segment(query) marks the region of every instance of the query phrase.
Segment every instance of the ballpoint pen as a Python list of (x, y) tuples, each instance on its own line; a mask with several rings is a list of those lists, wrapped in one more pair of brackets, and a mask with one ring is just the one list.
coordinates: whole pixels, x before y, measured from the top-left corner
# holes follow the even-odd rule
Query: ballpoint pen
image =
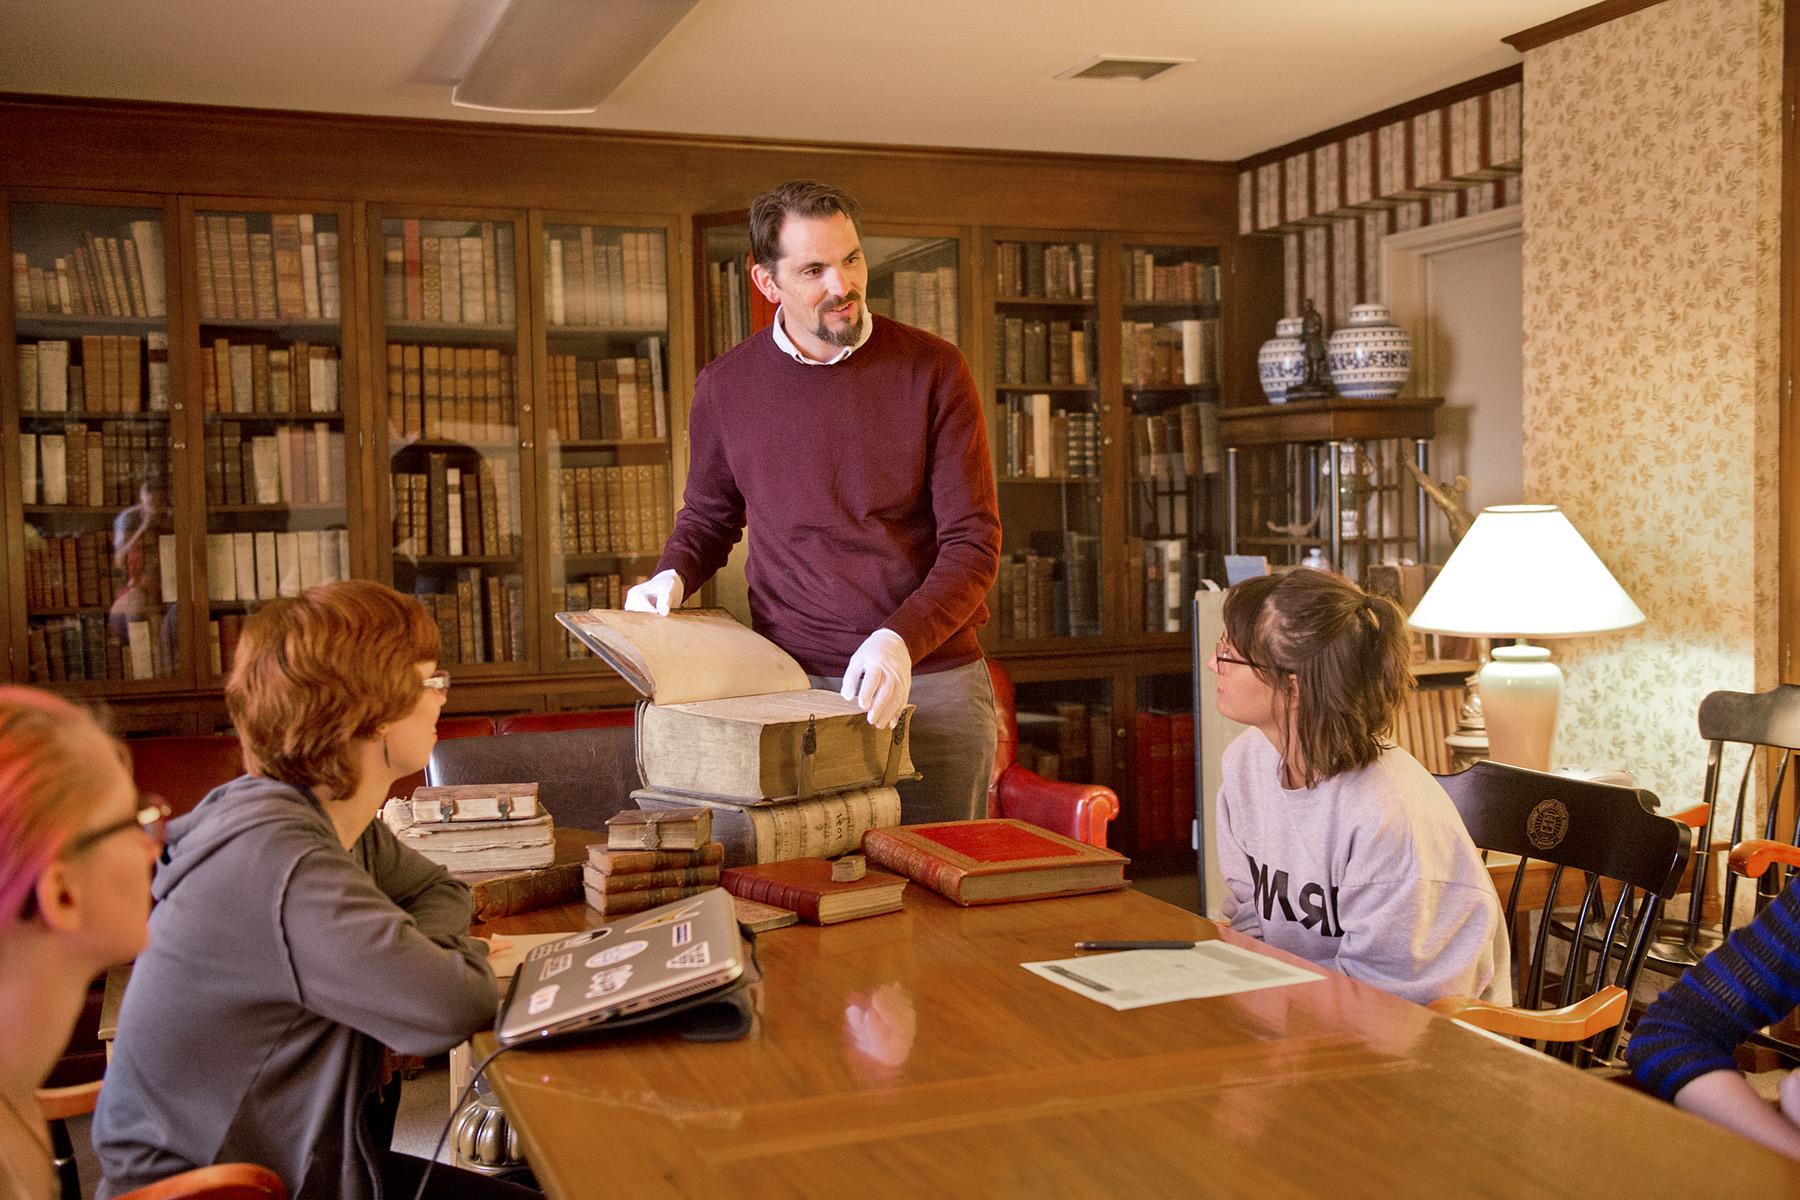
[(1124, 941), (1078, 941), (1075, 945), (1076, 949), (1082, 951), (1166, 950), (1179, 950), (1192, 949), (1197, 943), (1193, 941)]

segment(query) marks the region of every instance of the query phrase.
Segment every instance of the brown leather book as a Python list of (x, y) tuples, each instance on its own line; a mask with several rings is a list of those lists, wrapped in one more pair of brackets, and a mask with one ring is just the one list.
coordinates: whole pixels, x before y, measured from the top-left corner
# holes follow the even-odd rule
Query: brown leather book
[(721, 884), (735, 896), (793, 911), (810, 923), (823, 925), (901, 910), (906, 879), (880, 870), (869, 870), (862, 879), (846, 882), (833, 881), (831, 861), (821, 858), (802, 858), (767, 864), (727, 868), (721, 874)]
[(532, 869), (458, 875), (470, 887), (474, 910), (472, 919), (477, 922), (562, 904), (578, 899), (582, 893), (582, 871), (590, 846), (604, 835), (588, 830), (558, 828), (554, 830), (555, 858), (551, 866)]
[(868, 859), (917, 881), (963, 906), (1114, 890), (1126, 886), (1123, 871), (1130, 860), (1114, 851), (1086, 844), (1023, 821), (1008, 819), (988, 819), (877, 829), (864, 834), (863, 849)]

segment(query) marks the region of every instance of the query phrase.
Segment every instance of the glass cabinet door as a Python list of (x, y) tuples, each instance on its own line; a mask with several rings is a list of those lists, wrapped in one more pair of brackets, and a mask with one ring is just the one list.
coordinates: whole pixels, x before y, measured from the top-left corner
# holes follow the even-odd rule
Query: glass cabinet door
[(701, 367), (744, 339), (767, 321), (774, 311), (749, 280), (750, 246), (749, 230), (741, 213), (718, 215), (696, 220), (696, 239), (699, 249), (696, 303), (702, 314), (695, 346)]
[(1193, 823), (1196, 814), (1195, 729), (1191, 675), (1174, 673), (1138, 677), (1132, 730), (1132, 783), (1124, 798), (1119, 844), (1135, 857), (1156, 864), (1161, 857), (1181, 861), (1184, 867), (1191, 866)]
[(163, 208), (21, 202), (11, 205), (17, 382), (16, 477), (22, 507), (24, 666), (21, 678), (49, 684), (172, 682), (185, 671), (178, 606), (179, 560), (174, 511), (165, 219)]
[(875, 226), (861, 238), (869, 269), (867, 304), (872, 312), (931, 333), (960, 346), (960, 242), (953, 236), (912, 236), (877, 232)]
[(1001, 240), (991, 244), (995, 293), (990, 325), (993, 405), (989, 423), (1003, 528), (1002, 561), (991, 607), (995, 634), (1002, 643), (1101, 636), (1102, 440), (1096, 352), (1095, 248), (1094, 244)]
[(1129, 626), (1147, 634), (1185, 632), (1189, 619), (1189, 601), (1200, 578), (1223, 579), (1222, 545), (1223, 461), (1218, 424), (1222, 355), (1219, 253), (1216, 249), (1181, 245), (1125, 245), (1121, 258), (1122, 287), (1121, 372), (1129, 424), (1128, 511), (1133, 608)]
[(380, 219), (392, 530), (391, 572), (395, 588), (418, 596), (438, 618), (445, 663), (472, 665), (521, 663), (529, 659), (524, 527), (521, 472), (517, 222), (509, 218), (401, 216)]
[(344, 397), (348, 391), (343, 339), (341, 224), (337, 213), (202, 208), (191, 212), (199, 331), (198, 370), (205, 486), (205, 591), (208, 616), (206, 673), (216, 678), (228, 674), (244, 617), (262, 602), (351, 576), (350, 460), (345, 451)]
[[(668, 362), (667, 234), (663, 228), (628, 228), (546, 220), (542, 232), (546, 349), (543, 399), (546, 404), (551, 611), (621, 607), (626, 588), (649, 577), (671, 528), (673, 508)], [(598, 668), (601, 661), (568, 634), (558, 638), (560, 657), (578, 665)]]

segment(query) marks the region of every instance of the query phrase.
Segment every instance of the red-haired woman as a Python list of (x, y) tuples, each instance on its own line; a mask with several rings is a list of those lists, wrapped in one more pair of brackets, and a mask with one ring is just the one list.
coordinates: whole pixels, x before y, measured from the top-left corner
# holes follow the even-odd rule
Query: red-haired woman
[(1232, 927), (1324, 966), (1421, 1004), (1446, 995), (1470, 995), (1510, 1003), (1510, 955), (1498, 896), (1449, 795), (1417, 761), (1394, 745), (1390, 734), (1410, 684), (1405, 619), (1397, 606), (1330, 572), (1299, 570), (1245, 581), (1231, 588), (1224, 602), (1225, 633), (1207, 664), (1217, 675), (1220, 714), (1252, 727), (1225, 748), (1218, 808), (1219, 860), (1227, 885), (1224, 909)]
[(120, 747), (85, 711), (33, 688), (0, 687), (0, 1013), (0, 1187), (0, 1196), (39, 1200), (54, 1194), (50, 1146), (34, 1095), (68, 1040), (93, 977), (106, 967), (130, 960), (144, 947), (151, 867), (166, 810), (139, 799)]
[(192, 813), (174, 821), (156, 881), (151, 947), (135, 966), (94, 1125), (94, 1143), (112, 1195), (215, 1160), (245, 1160), (274, 1169), (293, 1197), (372, 1198), (409, 1189), (420, 1163), (388, 1153), (373, 1120), (384, 1045), (411, 1056), (442, 1053), (492, 1021), (497, 990), (483, 950), (467, 936), (471, 909), (468, 888), (398, 842), (376, 816), (394, 780), (422, 768), (431, 751), (449, 677), (437, 669), (438, 628), (418, 602), (378, 583), (353, 579), (266, 604), (245, 622), (225, 692), (249, 773), (211, 792)]

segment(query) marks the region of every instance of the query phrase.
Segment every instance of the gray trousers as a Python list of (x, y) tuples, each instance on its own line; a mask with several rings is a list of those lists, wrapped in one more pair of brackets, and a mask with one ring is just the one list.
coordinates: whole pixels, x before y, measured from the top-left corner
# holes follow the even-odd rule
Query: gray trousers
[[(997, 720), (991, 682), (984, 661), (978, 660), (965, 666), (913, 677), (908, 702), (916, 706), (908, 738), (911, 758), (922, 778), (898, 784), (905, 825), (986, 817), (986, 798), (996, 752)], [(838, 691), (843, 683), (841, 677), (809, 676), (812, 686)]]

